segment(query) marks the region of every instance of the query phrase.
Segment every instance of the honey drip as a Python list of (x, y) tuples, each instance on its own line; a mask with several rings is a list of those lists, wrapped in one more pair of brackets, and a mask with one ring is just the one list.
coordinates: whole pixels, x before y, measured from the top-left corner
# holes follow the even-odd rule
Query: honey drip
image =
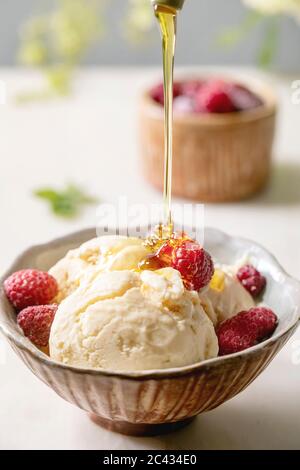
[(164, 223), (161, 231), (167, 230), (169, 237), (173, 232), (173, 223), (171, 207), (172, 197), (172, 175), (173, 143), (173, 82), (174, 60), (176, 40), (177, 10), (173, 8), (160, 5), (156, 5), (155, 9), (155, 13), (160, 27), (162, 40), (163, 65), (164, 87), (164, 149), (164, 191), (163, 195), (164, 203)]
[(173, 149), (173, 82), (174, 60), (176, 41), (177, 13), (177, 9), (164, 5), (160, 5), (158, 1), (154, 8), (156, 17), (158, 21), (161, 33), (162, 41), (163, 67), (164, 87), (164, 189), (163, 193), (164, 213), (164, 220), (156, 228), (155, 232), (146, 239), (145, 244), (149, 249), (150, 254), (145, 260), (140, 263), (139, 270), (148, 269), (160, 269), (164, 264), (160, 258), (159, 251), (163, 244), (167, 241), (173, 244), (178, 236), (174, 234), (174, 227), (172, 215), (172, 171)]

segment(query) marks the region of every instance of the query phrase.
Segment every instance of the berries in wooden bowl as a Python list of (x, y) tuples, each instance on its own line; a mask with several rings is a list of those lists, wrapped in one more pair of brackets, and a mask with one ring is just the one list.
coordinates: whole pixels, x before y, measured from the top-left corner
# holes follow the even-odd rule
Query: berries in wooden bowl
[[(276, 110), (276, 99), (271, 89), (263, 83), (250, 81), (244, 82), (230, 79), (216, 78), (200, 79), (180, 81), (174, 84), (173, 166), (173, 194), (180, 196), (205, 202), (220, 202), (238, 200), (252, 196), (266, 185), (270, 174), (272, 148), (275, 130)], [(139, 122), (140, 157), (145, 178), (156, 187), (161, 189), (163, 180), (164, 130), (163, 101), (163, 86), (159, 84), (145, 91), (141, 99)]]

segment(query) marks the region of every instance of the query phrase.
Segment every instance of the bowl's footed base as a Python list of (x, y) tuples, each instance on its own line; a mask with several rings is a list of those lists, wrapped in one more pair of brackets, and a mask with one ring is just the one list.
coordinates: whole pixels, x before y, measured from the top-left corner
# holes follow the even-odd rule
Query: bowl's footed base
[(122, 434), (132, 436), (142, 437), (145, 436), (153, 436), (160, 435), (172, 432), (180, 429), (186, 426), (192, 422), (196, 417), (193, 417), (180, 421), (172, 423), (152, 424), (137, 423), (133, 423), (122, 421), (115, 421), (109, 420), (92, 413), (89, 414), (90, 419), (95, 423), (108, 430)]

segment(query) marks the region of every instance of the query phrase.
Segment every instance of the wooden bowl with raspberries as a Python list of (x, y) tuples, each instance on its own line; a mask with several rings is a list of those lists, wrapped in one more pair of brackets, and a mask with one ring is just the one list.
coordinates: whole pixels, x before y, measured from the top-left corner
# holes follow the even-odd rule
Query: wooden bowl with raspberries
[[(275, 129), (277, 102), (272, 90), (263, 83), (250, 80), (246, 82), (228, 78), (205, 78), (203, 79), (188, 79), (174, 82), (173, 168), (173, 191), (175, 195), (205, 202), (225, 202), (248, 198), (264, 188), (270, 176), (272, 151)], [(139, 144), (142, 169), (146, 179), (154, 186), (161, 189), (163, 181), (164, 135), (164, 117), (163, 108), (164, 100), (162, 83), (145, 91), (141, 98), (139, 117)]]

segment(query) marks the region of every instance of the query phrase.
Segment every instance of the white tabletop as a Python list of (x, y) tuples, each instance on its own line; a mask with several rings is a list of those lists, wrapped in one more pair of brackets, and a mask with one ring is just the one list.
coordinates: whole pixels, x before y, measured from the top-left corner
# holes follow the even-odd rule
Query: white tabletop
[[(73, 95), (65, 99), (19, 106), (14, 103), (15, 92), (37, 87), (40, 79), (33, 73), (0, 69), (0, 79), (5, 81), (8, 94), (7, 104), (0, 106), (0, 194), (1, 219), (0, 272), (4, 269), (20, 250), (31, 244), (43, 241), (82, 227), (96, 225), (95, 207), (88, 208), (76, 221), (65, 221), (53, 217), (44, 205), (32, 196), (32, 190), (43, 185), (59, 186), (70, 180), (81, 184), (104, 201), (116, 201), (120, 195), (127, 195), (129, 202), (160, 202), (161, 195), (145, 183), (139, 172), (136, 147), (137, 99), (142, 88), (160, 74), (160, 70), (140, 69), (97, 69), (81, 72), (78, 77)], [(293, 363), (293, 353), (300, 350), (300, 330), (264, 373), (244, 392), (218, 409), (200, 416), (190, 427), (168, 436), (153, 438), (129, 438), (107, 432), (89, 421), (85, 413), (65, 402), (31, 374), (0, 337), (0, 449), (251, 449), (300, 449), (300, 366)], [(275, 153), (274, 176), (265, 194), (243, 204), (206, 205), (205, 222), (232, 234), (254, 239), (272, 251), (289, 273), (300, 278), (300, 253), (299, 244), (300, 222), (300, 150), (299, 137), (300, 107), (291, 103), (291, 78), (273, 76), (269, 77), (278, 93), (281, 104)], [(248, 74), (249, 69), (236, 72)]]

